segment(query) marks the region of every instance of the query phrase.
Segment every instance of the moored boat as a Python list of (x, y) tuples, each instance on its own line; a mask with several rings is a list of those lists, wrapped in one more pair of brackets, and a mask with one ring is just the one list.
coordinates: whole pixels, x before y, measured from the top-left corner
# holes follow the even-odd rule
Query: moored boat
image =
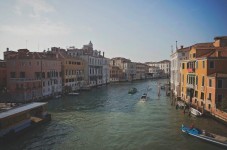
[(225, 146), (227, 147), (227, 137), (222, 136), (215, 134), (207, 132), (204, 130), (199, 129), (197, 128), (191, 127), (187, 127), (182, 124), (181, 130), (183, 131), (181, 132), (187, 133), (187, 134), (198, 138), (206, 141), (220, 145)]
[(131, 88), (128, 92), (128, 94), (133, 94), (137, 92), (137, 89), (135, 87)]
[(190, 113), (198, 117), (204, 115), (199, 111), (198, 110), (191, 107), (190, 109)]
[(73, 92), (67, 94), (71, 96), (75, 96), (79, 95), (79, 93)]
[(4, 139), (13, 138), (24, 131), (41, 124), (43, 123), (51, 120), (51, 115), (47, 113), (46, 108), (47, 103), (37, 102), (32, 102), (34, 103), (27, 104), (10, 109), (6, 111), (1, 112), (0, 115), (0, 140)]

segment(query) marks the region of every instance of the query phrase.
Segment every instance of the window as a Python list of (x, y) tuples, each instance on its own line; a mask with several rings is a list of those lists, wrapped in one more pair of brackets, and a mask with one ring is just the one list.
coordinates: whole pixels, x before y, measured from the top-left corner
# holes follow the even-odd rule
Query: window
[(205, 68), (205, 61), (203, 61), (203, 68)]
[(209, 68), (213, 69), (214, 67), (214, 61), (210, 61), (209, 64)]
[(222, 80), (220, 78), (218, 81), (218, 88), (222, 88)]
[(195, 97), (198, 97), (198, 91), (195, 91)]
[(25, 78), (25, 72), (20, 72), (20, 78)]
[(198, 76), (196, 76), (196, 83), (194, 84), (198, 85)]
[(212, 87), (212, 81), (213, 80), (209, 79), (209, 87)]
[(204, 100), (204, 94), (205, 93), (201, 92), (201, 99)]
[(196, 56), (195, 52), (194, 54), (193, 52), (193, 58), (197, 57)]
[(202, 76), (202, 86), (204, 86), (204, 76)]
[(209, 93), (208, 100), (211, 100), (212, 95), (213, 94)]
[(186, 68), (185, 67), (185, 64), (183, 62), (182, 64), (182, 69)]
[(208, 105), (208, 109), (211, 109), (211, 105), (209, 103)]
[(195, 68), (198, 68), (198, 61), (196, 61), (195, 64)]
[(182, 56), (185, 56), (185, 53), (182, 53)]
[(10, 77), (12, 78), (16, 78), (16, 72), (10, 72)]

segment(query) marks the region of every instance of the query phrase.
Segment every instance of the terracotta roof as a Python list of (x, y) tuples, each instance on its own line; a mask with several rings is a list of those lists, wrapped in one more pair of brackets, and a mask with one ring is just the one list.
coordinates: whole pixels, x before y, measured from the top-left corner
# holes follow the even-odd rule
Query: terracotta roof
[(188, 51), (190, 50), (190, 47), (187, 47), (179, 49), (178, 48), (177, 52)]
[(206, 47), (204, 48), (214, 47), (213, 42), (210, 42), (206, 43), (198, 43), (191, 46), (197, 48), (201, 48)]
[(209, 77), (214, 77), (223, 78), (227, 78), (227, 74), (221, 73), (214, 73), (208, 76)]

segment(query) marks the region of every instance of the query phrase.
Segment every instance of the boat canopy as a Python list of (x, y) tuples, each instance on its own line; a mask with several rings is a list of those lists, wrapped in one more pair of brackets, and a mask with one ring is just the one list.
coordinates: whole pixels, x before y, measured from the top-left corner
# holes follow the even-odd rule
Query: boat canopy
[(23, 112), (39, 107), (48, 104), (45, 102), (32, 102), (34, 103), (26, 104), (25, 105), (10, 109), (6, 111), (0, 113), (0, 119), (2, 119), (13, 115), (16, 114)]

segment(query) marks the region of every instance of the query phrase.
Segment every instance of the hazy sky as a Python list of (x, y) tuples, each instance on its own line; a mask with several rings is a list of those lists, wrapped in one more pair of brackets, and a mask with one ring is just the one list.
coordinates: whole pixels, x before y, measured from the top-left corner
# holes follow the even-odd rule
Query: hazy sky
[(139, 62), (154, 61), (158, 61), (164, 59), (169, 59), (172, 44), (175, 48), (175, 42), (177, 39), (179, 45), (183, 45), (188, 46), (195, 43), (202, 42), (209, 42), (213, 41), (214, 36), (227, 35), (227, 0), (0, 0), (0, 59), (3, 59), (3, 52), (8, 47), (12, 50), (17, 50), (21, 48), (26, 48), (26, 39), (27, 41), (27, 48), (32, 51), (42, 51), (53, 46), (65, 48), (68, 46), (74, 46), (81, 48), (83, 44), (87, 44), (91, 39), (95, 49), (105, 51), (106, 56), (110, 58), (119, 56), (129, 58), (133, 61)]

